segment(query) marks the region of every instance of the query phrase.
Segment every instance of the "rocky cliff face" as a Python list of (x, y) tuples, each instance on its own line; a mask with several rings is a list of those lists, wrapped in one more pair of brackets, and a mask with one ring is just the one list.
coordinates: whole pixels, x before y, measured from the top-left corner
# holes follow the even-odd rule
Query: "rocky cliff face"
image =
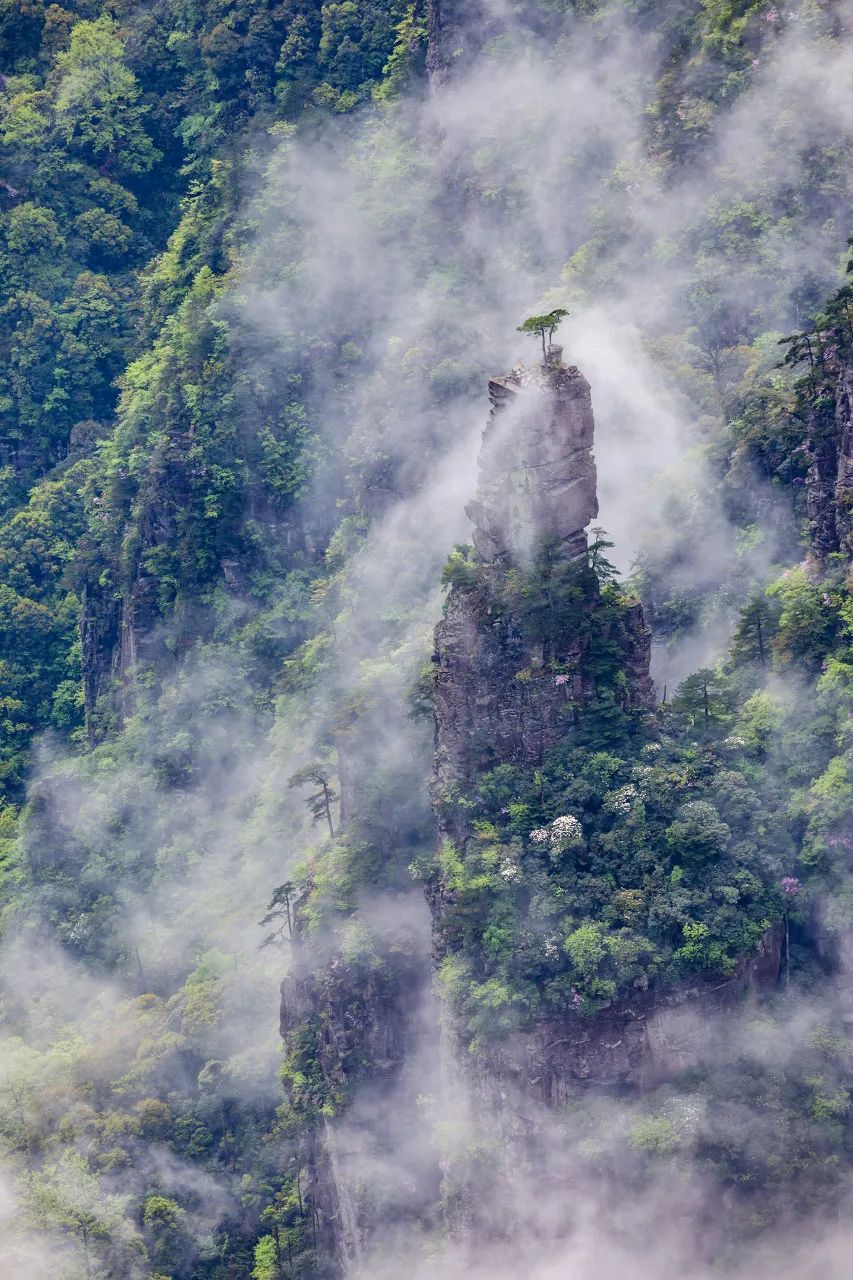
[(117, 597), (112, 591), (86, 587), (81, 615), (82, 670), (87, 732), (90, 745), (97, 743), (112, 716), (118, 724), (134, 712), (136, 704), (136, 675), (138, 662), (163, 660), (167, 651), (157, 631), (159, 616), (156, 600), (158, 583), (151, 577), (140, 574), (124, 597)]
[[(597, 692), (595, 675), (587, 659), (590, 642), (588, 622), (600, 596), (596, 577), (588, 570), (586, 525), (597, 515), (596, 472), (592, 453), (594, 425), (589, 386), (577, 368), (562, 364), (560, 349), (551, 348), (547, 364), (531, 370), (522, 366), (488, 383), (492, 409), (480, 452), (478, 493), (466, 509), (473, 522), (474, 555), (467, 578), (453, 586), (435, 636), (436, 702), (435, 797), (441, 810), (442, 798), (467, 788), (481, 772), (506, 762), (532, 767), (578, 723)], [(577, 625), (547, 636), (534, 635), (508, 601), (505, 590), (515, 572), (535, 571), (545, 558), (545, 595), (550, 590), (547, 577), (576, 564), (580, 600)], [(639, 603), (629, 605), (607, 625), (606, 642), (616, 645), (626, 677), (617, 694), (626, 710), (652, 708), (655, 699), (649, 674), (650, 638)], [(448, 834), (465, 839), (444, 814), (442, 824)]]
[(482, 46), (483, 42), (500, 29), (498, 17), (489, 4), (481, 0), (427, 0), (426, 11), (428, 36), (426, 66), (430, 88), (435, 91), (450, 78), (451, 67), (469, 61), (473, 53)]
[(724, 979), (700, 978), (673, 988), (652, 988), (615, 1002), (592, 1019), (569, 1012), (562, 1018), (542, 1020), (533, 1032), (509, 1037), (497, 1046), (476, 1078), (475, 1089), (485, 1100), (496, 1104), (502, 1090), (511, 1084), (514, 1090), (546, 1106), (566, 1106), (581, 1085), (591, 1084), (608, 1090), (630, 1088), (641, 1092), (655, 1088), (695, 1062), (714, 1032), (708, 1024), (713, 1015), (734, 1006), (752, 991), (772, 989), (777, 982), (784, 929), (778, 924), (768, 931), (755, 954), (743, 959), (734, 974)]
[(437, 1196), (438, 1180), (403, 1189), (388, 1186), (381, 1153), (394, 1149), (400, 1127), (417, 1127), (417, 1095), (404, 1075), (405, 1065), (417, 1056), (421, 1040), (436, 1037), (429, 1019), (427, 995), (430, 977), (423, 944), (407, 925), (390, 926), (378, 953), (366, 958), (345, 960), (339, 953), (325, 963), (302, 942), (297, 909), (297, 931), (293, 937), (291, 970), (281, 987), (280, 1028), (287, 1058), (297, 1070), (286, 1078), (290, 1104), (301, 1119), (301, 1143), (308, 1175), (305, 1189), (311, 1208), (312, 1232), (331, 1275), (347, 1275), (358, 1268), (364, 1254), (388, 1226), (389, 1203), (394, 1202), (397, 1223), (421, 1219)]
[(569, 559), (584, 553), (587, 548), (585, 529), (598, 512), (595, 465), (592, 454), (594, 423), (589, 385), (577, 368), (562, 364), (562, 348), (551, 346), (547, 363), (531, 369), (519, 364), (508, 376), (491, 378), (489, 385), (491, 412), (480, 450), (478, 494), (465, 510), (474, 524), (473, 542), (480, 560), (487, 564), (509, 564), (530, 557), (545, 543)]

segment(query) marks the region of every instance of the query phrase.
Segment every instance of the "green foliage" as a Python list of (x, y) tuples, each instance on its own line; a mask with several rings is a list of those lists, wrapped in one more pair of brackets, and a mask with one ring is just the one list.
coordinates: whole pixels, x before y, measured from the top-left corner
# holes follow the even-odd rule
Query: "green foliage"
[(561, 307), (544, 314), (529, 316), (518, 328), (518, 332), (535, 335), (540, 338), (543, 352), (543, 359), (547, 358), (546, 337), (549, 344), (552, 340), (554, 333), (562, 321), (569, 313), (567, 309)]
[(72, 30), (69, 48), (57, 54), (56, 67), (60, 77), (56, 100), (60, 136), (75, 150), (81, 151), (91, 162), (120, 175), (147, 173), (161, 157), (143, 127), (144, 107), (139, 103), (140, 91), (136, 78), (125, 62), (124, 49), (115, 24), (106, 14), (93, 22), (79, 21)]
[[(411, 493), (433, 465), (446, 403), (482, 376), (461, 353), (492, 343), (459, 304), (458, 278), (473, 259), (450, 253), (446, 212), (457, 200), (485, 219), (512, 207), (525, 271), (551, 269), (525, 225), (536, 204), (484, 147), (460, 191), (441, 183), (434, 225), (393, 208), (402, 185), (434, 176), (393, 123), (399, 96), (423, 88), (428, 28), (423, 5), (379, 0), (64, 8), (14, 0), (0, 4), (4, 102), (0, 128), (0, 347), (6, 378), (0, 399), (0, 853), (6, 930), (49, 940), (118, 993), (51, 1038), (47, 1006), (21, 1012), (4, 992), (4, 1020), (31, 1016), (39, 1047), (3, 1037), (0, 1127), (4, 1157), (20, 1163), (26, 1219), (60, 1235), (85, 1274), (109, 1277), (307, 1277), (332, 1274), (316, 1231), (327, 1209), (317, 1190), (318, 1136), (377, 1066), (364, 1048), (374, 1010), (415, 985), (405, 928), (386, 938), (358, 912), (372, 893), (407, 890), (406, 867), (443, 888), (441, 982), (479, 1049), (538, 1018), (585, 1017), (658, 984), (725, 980), (783, 913), (793, 922), (793, 983), (815, 965), (810, 902), (819, 900), (833, 944), (853, 922), (849, 885), (853, 604), (841, 564), (791, 568), (765, 591), (754, 564), (799, 559), (807, 419), (821, 433), (836, 420), (836, 371), (851, 349), (849, 286), (799, 322), (782, 368), (770, 322), (781, 259), (815, 207), (826, 229), (838, 223), (845, 157), (818, 150), (790, 190), (720, 197), (680, 233), (692, 262), (677, 334), (643, 334), (649, 354), (696, 409), (703, 443), (701, 482), (673, 473), (652, 503), (680, 536), (646, 550), (638, 578), (658, 637), (677, 643), (694, 623), (735, 626), (727, 661), (690, 675), (654, 722), (625, 710), (624, 643), (633, 601), (618, 585), (602, 529), (574, 567), (549, 548), (495, 590), (468, 547), (450, 553), (444, 583), (481, 597), (491, 626), (512, 615), (543, 652), (542, 670), (518, 672), (520, 681), (569, 677), (566, 637), (580, 638), (587, 702), (566, 697), (566, 737), (534, 768), (516, 761), (481, 772), (470, 794), (449, 797), (468, 836), (434, 854), (421, 777), (409, 762), (372, 757), (371, 727), (428, 659), (428, 626), (399, 605), (380, 619), (354, 615), (351, 575), (379, 495)], [(394, 339), (407, 397), (388, 388), (370, 440), (357, 413), (363, 371), (376, 378), (374, 325), (354, 297), (341, 332), (278, 332), (274, 362), (230, 304), (255, 282), (254, 244), (271, 294), (300, 280), (310, 252), (286, 202), (238, 213), (272, 143), (309, 142), (323, 119), (378, 102), (363, 127), (337, 121), (359, 171), (376, 170), (367, 192), (390, 244), (402, 228), (444, 332)], [(806, 1047), (813, 1058), (795, 1080), (780, 1047), (735, 1080), (701, 1081), (712, 1118), (702, 1142), (662, 1112), (641, 1117), (627, 1138), (637, 1158), (664, 1159), (695, 1146), (704, 1171), (726, 1185), (828, 1188), (839, 1175), (849, 1108), (842, 1037), (828, 1031)], [(300, 847), (302, 864), (277, 871), (264, 925), (310, 951), (319, 990), (287, 1032), (278, 1114), (265, 1087), (274, 1059), (248, 1063), (225, 1031), (238, 1009), (271, 1026), (268, 973), (192, 935), (189, 961), (168, 954), (192, 900), (233, 935), (229, 883), (213, 885), (211, 852), (233, 840), (235, 875), (246, 874), (258, 829), (278, 857)], [(677, 34), (645, 112), (649, 169), (666, 176), (688, 169), (775, 30), (758, 5), (709, 1), (676, 17)], [(620, 223), (596, 213), (562, 286), (604, 298), (622, 293)], [(691, 553), (717, 535), (705, 480), (737, 528), (738, 559), (718, 598), (690, 578)], [(309, 746), (315, 711), (358, 760), (357, 812), (340, 817), (324, 746)], [(409, 475), (392, 441), (402, 402), (438, 409)], [(234, 779), (269, 732), (272, 752), (233, 809), (203, 785), (212, 765)], [(725, 1117), (756, 1084), (777, 1127), (763, 1147)], [(227, 1182), (229, 1206), (213, 1230), (192, 1188)], [(316, 410), (334, 387), (337, 420), (357, 423), (345, 447)], [(359, 627), (359, 671), (340, 673), (340, 637)], [(519, 327), (546, 342), (567, 313), (560, 307)], [(781, 876), (802, 876), (801, 906), (780, 898)], [(404, 580), (416, 558), (401, 542), (390, 572)], [(779, 545), (759, 542), (768, 503)], [(836, 233), (825, 229), (812, 248), (821, 262)], [(311, 762), (288, 782), (294, 746)], [(343, 1045), (329, 1022), (329, 1009), (343, 1010)], [(31, 741), (47, 730), (52, 744), (33, 759)]]
[(412, 2), (407, 8), (405, 15), (396, 27), (396, 41), (383, 70), (383, 79), (374, 92), (374, 96), (381, 101), (387, 102), (417, 81), (425, 66), (428, 31), (424, 15), (418, 12), (418, 6)]
[(192, 1247), (186, 1225), (186, 1211), (173, 1199), (158, 1194), (147, 1197), (143, 1208), (142, 1219), (147, 1248), (152, 1264), (165, 1272), (165, 1268), (181, 1269), (185, 1257), (192, 1256)]
[[(469, 958), (472, 966), (455, 973), (452, 998), (469, 1018), (479, 1043), (511, 1021), (526, 1021), (546, 1010), (590, 1013), (633, 989), (680, 980), (691, 971), (723, 979), (756, 945), (779, 909), (778, 884), (794, 849), (776, 779), (769, 773), (754, 791), (746, 745), (735, 748), (723, 737), (701, 753), (681, 735), (630, 742), (617, 755), (567, 743), (553, 750), (533, 774), (504, 765), (481, 777), (467, 820), (474, 837), (464, 849), (447, 845), (442, 853), (442, 878), (451, 896), (441, 919), (443, 944)], [(499, 1018), (489, 1022), (481, 1011), (484, 991), (504, 991)], [(567, 842), (560, 834), (571, 823), (583, 836)], [(773, 714), (779, 732), (785, 719), (777, 709)], [(749, 715), (762, 718), (752, 703)], [(483, 986), (493, 976), (498, 987)]]
[(726, 954), (722, 946), (712, 939), (708, 925), (702, 922), (688, 921), (683, 926), (683, 945), (676, 950), (673, 957), (674, 963), (685, 971), (697, 970), (715, 973), (725, 973), (734, 968), (734, 959)]
[(473, 558), (473, 548), (469, 545), (457, 545), (451, 553), (442, 571), (442, 584), (446, 586), (473, 587), (479, 582), (479, 576), (477, 562)]
[(776, 635), (773, 642), (775, 651), (783, 663), (802, 662), (814, 668), (826, 657), (838, 630), (838, 617), (825, 590), (810, 580), (802, 566), (795, 566), (768, 588), (769, 595), (779, 599), (781, 604)]
[(297, 771), (288, 781), (288, 786), (292, 788), (303, 787), (307, 782), (313, 789), (306, 802), (314, 822), (325, 822), (328, 826), (330, 838), (334, 838), (335, 833), (332, 810), (332, 806), (339, 798), (331, 783), (331, 771), (321, 763), (312, 763)]
[(710, 669), (702, 669), (688, 677), (679, 687), (672, 702), (672, 709), (683, 717), (686, 725), (695, 730), (709, 731), (727, 722), (731, 716), (733, 699), (735, 692), (722, 676)]
[(311, 476), (311, 448), (316, 446), (317, 438), (308, 427), (306, 410), (299, 402), (285, 408), (280, 419), (279, 434), (269, 425), (263, 427), (259, 434), (260, 455), (259, 472), (264, 482), (282, 505), (290, 505), (304, 495)]
[(669, 1157), (678, 1146), (678, 1136), (673, 1122), (664, 1116), (650, 1115), (641, 1118), (633, 1127), (629, 1136), (630, 1147), (635, 1151), (661, 1157)]
[(599, 929), (593, 922), (589, 922), (569, 933), (564, 945), (574, 968), (581, 977), (588, 979), (595, 974), (606, 953), (605, 946)]
[(731, 835), (730, 827), (721, 820), (716, 808), (709, 800), (695, 800), (682, 806), (675, 821), (666, 830), (667, 842), (676, 854), (679, 865), (685, 862), (702, 862), (720, 856), (728, 845)]
[(730, 659), (733, 666), (758, 665), (762, 671), (769, 667), (772, 656), (772, 644), (777, 632), (779, 611), (774, 605), (777, 597), (768, 597), (766, 593), (759, 593), (742, 610), (730, 647)]

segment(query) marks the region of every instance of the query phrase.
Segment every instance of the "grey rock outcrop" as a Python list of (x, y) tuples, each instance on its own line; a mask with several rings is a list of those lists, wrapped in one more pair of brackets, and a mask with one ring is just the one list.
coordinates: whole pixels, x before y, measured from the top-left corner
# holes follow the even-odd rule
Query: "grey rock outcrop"
[(491, 378), (488, 388), (492, 409), (480, 452), (478, 494), (465, 510), (474, 523), (473, 543), (483, 563), (505, 563), (527, 556), (538, 545), (551, 542), (570, 558), (586, 551), (585, 527), (598, 515), (595, 465), (592, 454), (594, 422), (589, 384), (576, 367), (567, 367), (561, 363), (562, 348), (551, 347), (548, 364), (532, 369), (519, 365), (507, 376)]
[[(529, 642), (519, 621), (506, 613), (493, 618), (487, 590), (452, 591), (443, 621), (436, 630), (435, 667), (436, 752), (435, 761), (436, 799), (466, 787), (479, 774), (506, 762), (533, 768), (581, 720), (583, 707), (596, 697), (595, 681), (584, 661), (588, 641), (579, 633), (566, 633), (548, 654), (545, 644)], [(651, 709), (654, 698), (649, 672), (650, 636), (639, 603), (627, 607), (607, 638), (616, 641), (628, 679), (619, 692), (625, 709)], [(570, 669), (566, 677), (552, 674), (549, 658)]]
[(153, 576), (139, 573), (127, 590), (119, 596), (110, 586), (86, 585), (80, 624), (83, 682), (87, 732), (90, 745), (95, 745), (109, 724), (122, 722), (136, 710), (136, 673), (139, 662), (153, 662), (164, 659), (167, 653), (162, 634), (162, 621), (157, 604), (158, 584)]
[(426, 0), (427, 38), (426, 69), (430, 89), (435, 92), (450, 79), (452, 69), (467, 66), (473, 54), (491, 36), (498, 33), (502, 27), (499, 18), (486, 0)]
[[(586, 525), (597, 513), (595, 466), (592, 453), (594, 425), (589, 386), (577, 369), (562, 365), (559, 350), (551, 350), (544, 366), (489, 381), (492, 412), (483, 438), (478, 492), (468, 511), (475, 525), (473, 554), (452, 586), (435, 638), (436, 690), (436, 748), (433, 793), (440, 831), (463, 855), (471, 838), (465, 798), (474, 795), (481, 774), (504, 763), (534, 769), (550, 748), (569, 738), (600, 696), (616, 698), (626, 712), (652, 710), (655, 700), (649, 675), (650, 635), (640, 604), (606, 597), (589, 562)], [(570, 1008), (503, 1037), (473, 1066), (471, 1086), (485, 1108), (507, 1126), (507, 1138), (525, 1139), (523, 1113), (545, 1116), (584, 1087), (649, 1090), (700, 1058), (707, 1048), (708, 1018), (756, 990), (776, 984), (783, 933), (778, 925), (768, 931), (756, 953), (743, 957), (732, 975), (625, 992), (590, 1018)], [(513, 606), (520, 600), (511, 585), (530, 565), (551, 568), (555, 561), (569, 570), (577, 604), (574, 624), (536, 633)], [(460, 943), (444, 927), (454, 901), (454, 887), (439, 874), (430, 889), (435, 954), (440, 958)], [(596, 664), (588, 660), (589, 635), (594, 629), (616, 663), (599, 690)], [(551, 560), (541, 561), (543, 546), (549, 546)]]
[[(311, 1063), (320, 1071), (311, 1084), (315, 1103), (323, 1096), (332, 1100), (339, 1115), (346, 1108), (345, 1123), (327, 1118), (305, 1138), (306, 1189), (311, 1208), (313, 1237), (330, 1268), (323, 1275), (348, 1275), (357, 1270), (362, 1253), (387, 1227), (381, 1190), (384, 1174), (381, 1158), (368, 1173), (367, 1152), (389, 1150), (399, 1138), (398, 1125), (417, 1125), (417, 1100), (404, 1069), (422, 1051), (425, 1038), (431, 1043), (435, 1034), (427, 1011), (430, 976), (423, 940), (406, 924), (390, 923), (376, 956), (347, 960), (338, 954), (322, 963), (301, 936), (300, 903), (296, 903), (290, 970), (281, 985), (280, 1032), (289, 1052), (299, 1055), (301, 1043), (310, 1042)], [(401, 1217), (426, 1213), (437, 1188), (430, 1186), (408, 1192), (396, 1209)], [(405, 903), (394, 902), (395, 916), (408, 917)]]

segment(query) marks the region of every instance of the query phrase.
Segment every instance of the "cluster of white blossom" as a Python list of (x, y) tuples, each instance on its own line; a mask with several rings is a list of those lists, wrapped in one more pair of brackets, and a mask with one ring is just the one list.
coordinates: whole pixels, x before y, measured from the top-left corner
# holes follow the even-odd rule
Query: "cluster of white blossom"
[(519, 876), (519, 865), (510, 858), (505, 858), (501, 864), (499, 871), (500, 876), (508, 882), (514, 881)]
[(658, 769), (650, 765), (638, 765), (632, 771), (632, 777), (636, 786), (637, 794), (641, 800), (647, 800), (652, 789), (653, 789), (655, 780), (658, 775)]
[(579, 820), (575, 816), (566, 815), (555, 818), (549, 828), (537, 828), (530, 832), (529, 839), (532, 844), (541, 845), (549, 844), (552, 853), (559, 853), (569, 849), (577, 847), (584, 843), (583, 829)]
[(550, 841), (552, 851), (561, 852), (578, 846), (583, 843), (583, 830), (578, 818), (568, 815), (557, 817), (551, 824)]
[(626, 784), (608, 797), (606, 808), (612, 813), (624, 815), (630, 813), (639, 794), (637, 788), (631, 784)]

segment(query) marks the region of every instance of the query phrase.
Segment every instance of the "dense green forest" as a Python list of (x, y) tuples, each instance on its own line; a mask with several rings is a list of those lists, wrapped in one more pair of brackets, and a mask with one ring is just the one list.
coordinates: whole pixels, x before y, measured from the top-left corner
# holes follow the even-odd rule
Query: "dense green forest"
[[(14, 1280), (332, 1280), (340, 1276), (618, 1274), (634, 1279), (848, 1275), (851, 1150), (849, 1014), (853, 825), (853, 10), (845, 0), (518, 0), (279, 0), (155, 0), (145, 5), (0, 0), (0, 707), (0, 1272)], [(531, 311), (566, 308), (558, 339), (591, 383), (602, 521), (580, 561), (557, 563), (547, 546), (503, 576), (485, 571), (468, 541), (488, 378), (541, 354), (518, 328)], [(494, 626), (511, 616), (531, 646), (581, 636), (591, 694), (538, 764), (490, 760), (458, 789), (433, 789), (434, 628), (456, 592)], [(711, 1050), (644, 1089), (584, 1086), (549, 1109), (518, 1084), (484, 1084), (505, 1046), (565, 1015), (593, 1030), (616, 1007), (739, 977), (771, 937), (779, 951), (771, 982), (714, 1017)], [(640, 604), (651, 633), (655, 704), (628, 709), (622, 632)], [(553, 661), (547, 678), (565, 686), (569, 667)]]

